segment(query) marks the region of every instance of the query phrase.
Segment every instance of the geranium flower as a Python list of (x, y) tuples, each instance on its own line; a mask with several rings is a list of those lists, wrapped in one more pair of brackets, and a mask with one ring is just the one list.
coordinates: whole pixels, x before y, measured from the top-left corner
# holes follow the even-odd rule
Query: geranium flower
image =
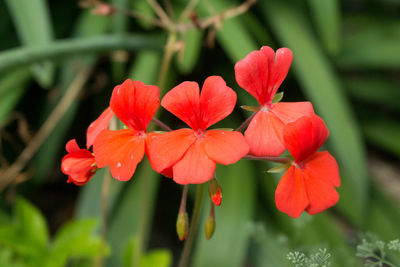
[(166, 94), (162, 101), (162, 106), (189, 125), (191, 129), (182, 129), (154, 136), (150, 140), (149, 159), (154, 170), (174, 179), (178, 184), (191, 184), (204, 183), (213, 177), (217, 162), (225, 165), (234, 163), (247, 154), (249, 148), (241, 132), (217, 130), (206, 130), (207, 128), (221, 120), (231, 113), (236, 103), (236, 94), (231, 88), (227, 87), (225, 82), (220, 76), (210, 76), (205, 81), (201, 93), (197, 82), (184, 82), (174, 88)]
[(294, 158), (292, 165), (283, 176), (279, 183), (275, 193), (276, 204), (278, 209), (292, 217), (297, 218), (304, 210), (312, 215), (321, 212), (337, 203), (339, 196), (334, 187), (339, 187), (341, 183), (339, 173), (338, 166), (335, 159), (327, 151), (321, 152), (317, 152), (328, 137), (329, 133), (322, 119), (315, 115), (306, 117), (303, 117), (294, 122), (287, 124), (284, 129), (283, 138), (286, 146)]
[(256, 156), (279, 156), (284, 152), (285, 148), (282, 137), (282, 133), (284, 125), (306, 115), (310, 115), (314, 113), (312, 106), (310, 102), (280, 103), (272, 103), (273, 99), (277, 91), (287, 74), (293, 58), (292, 52), (287, 48), (281, 48), (274, 52), (272, 48), (265, 46), (258, 51), (254, 51), (250, 53), (243, 59), (236, 63), (235, 68), (235, 74), (237, 83), (248, 92), (257, 99), (260, 105), (259, 110), (252, 119), (244, 135), (250, 147), (250, 154)]
[(75, 139), (71, 139), (66, 145), (66, 149), (68, 153), (62, 160), (61, 167), (62, 172), (68, 176), (67, 182), (71, 182), (77, 185), (82, 185), (87, 183), (91, 179), (98, 168), (97, 168), (95, 159), (92, 153), (88, 149), (80, 149)]
[(109, 165), (113, 177), (122, 181), (126, 181), (130, 179), (134, 173), (137, 165), (143, 158), (146, 148), (146, 143), (149, 136), (146, 132), (147, 127), (156, 111), (159, 105), (159, 90), (157, 86), (147, 85), (139, 81), (134, 81), (127, 79), (123, 84), (114, 88), (110, 102), (110, 107), (114, 114), (129, 128), (120, 130), (109, 130), (105, 129), (98, 134), (94, 141), (93, 148), (97, 164), (101, 168)]
[(89, 125), (87, 132), (87, 141), (86, 146), (88, 149), (93, 145), (94, 141), (99, 133), (105, 129), (107, 129), (112, 118), (114, 114), (114, 113), (110, 107), (107, 107), (99, 117)]

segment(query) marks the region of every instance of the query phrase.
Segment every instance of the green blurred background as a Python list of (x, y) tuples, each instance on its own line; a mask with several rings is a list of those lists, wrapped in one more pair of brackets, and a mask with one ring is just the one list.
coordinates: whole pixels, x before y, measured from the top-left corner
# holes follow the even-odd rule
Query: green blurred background
[[(330, 131), (326, 148), (338, 159), (342, 181), (339, 203), (332, 209), (315, 216), (304, 214), (296, 220), (277, 211), (274, 201), (274, 191), (281, 175), (266, 174), (269, 164), (242, 160), (233, 166), (217, 166), (217, 176), (223, 189), (223, 204), (216, 208), (216, 231), (210, 242), (204, 238), (203, 223), (209, 211), (209, 199), (204, 200), (202, 211), (202, 220), (193, 250), (192, 266), (293, 266), (285, 256), (291, 251), (313, 253), (320, 248), (328, 248), (334, 266), (362, 266), (362, 261), (356, 257), (356, 247), (362, 234), (372, 233), (385, 242), (400, 238), (400, 123), (400, 0), (303, 0), (259, 0), (249, 11), (231, 18), (220, 17), (206, 29), (191, 29), (174, 35), (174, 52), (161, 95), (185, 79), (202, 83), (209, 75), (221, 75), (238, 94), (237, 110), (215, 127), (236, 127), (251, 114), (240, 109), (239, 105), (252, 105), (256, 102), (235, 83), (233, 65), (248, 53), (265, 45), (277, 48), (285, 46), (294, 52), (294, 60), (288, 76), (280, 88), (285, 94), (283, 101), (312, 101), (316, 111), (325, 121)], [(111, 180), (109, 188), (106, 232), (102, 232), (104, 221), (102, 206), (103, 181), (108, 172), (100, 170), (87, 185), (80, 187), (66, 183), (67, 177), (60, 172), (60, 164), (66, 142), (74, 137), (84, 147), (86, 128), (107, 106), (113, 87), (128, 78), (142, 81), (148, 84), (158, 84), (160, 70), (169, 33), (147, 21), (130, 17), (130, 9), (153, 19), (157, 16), (147, 0), (108, 0), (117, 10), (112, 16), (95, 15), (76, 1), (14, 0), (0, 0), (0, 181), (0, 266), (131, 266), (134, 251), (140, 254), (140, 266), (175, 266), (183, 246), (176, 237), (175, 224), (182, 188), (152, 171), (147, 162), (143, 161), (131, 181), (125, 183)], [(248, 3), (230, 0), (199, 0), (193, 11), (200, 20)], [(183, 0), (158, 1), (176, 22), (189, 1)], [(158, 117), (174, 128), (183, 127), (172, 115), (160, 109)], [(400, 266), (400, 253), (388, 253), (391, 262)], [(189, 193), (188, 210), (192, 209), (193, 201), (192, 186)], [(184, 17), (178, 22), (191, 24), (197, 20)], [(103, 246), (101, 236), (107, 236), (107, 246)]]

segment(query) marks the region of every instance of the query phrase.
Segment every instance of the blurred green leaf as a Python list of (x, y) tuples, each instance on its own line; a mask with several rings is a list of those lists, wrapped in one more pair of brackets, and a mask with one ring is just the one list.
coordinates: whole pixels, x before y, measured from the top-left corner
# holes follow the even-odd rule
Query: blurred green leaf
[[(150, 18), (154, 18), (155, 16), (154, 12), (152, 8), (148, 3), (149, 2), (145, 1), (129, 0), (131, 1), (132, 9), (139, 13), (144, 15)], [(137, 20), (137, 21), (143, 28), (150, 29), (154, 28), (153, 24), (145, 20), (141, 19)]]
[(29, 71), (26, 69), (20, 69), (12, 72), (0, 79), (0, 127), (5, 123), (6, 123), (8, 118), (10, 114), (18, 103), (18, 102), (23, 95), (25, 91), (26, 85), (29, 80), (31, 76)]
[(311, 10), (313, 17), (314, 24), (317, 28), (320, 39), (326, 50), (331, 54), (335, 55), (339, 52), (340, 44), (340, 27), (341, 23), (340, 18), (340, 2), (337, 0), (308, 0), (309, 6)]
[[(12, 17), (22, 43), (27, 46), (41, 46), (49, 44), (53, 38), (52, 27), (46, 0), (6, 0), (7, 5)], [(47, 87), (51, 86), (55, 72), (55, 67), (53, 63), (47, 62), (42, 62), (42, 63), (34, 65), (32, 69), (35, 77), (42, 87), (48, 88)]]
[[(358, 24), (359, 27), (354, 27), (354, 25), (350, 25), (349, 33), (343, 37), (343, 49), (336, 59), (338, 66), (345, 68), (395, 68), (400, 66), (400, 24), (398, 20), (392, 20), (382, 19), (382, 21), (374, 21), (370, 23), (363, 22)], [(351, 29), (352, 26), (357, 29)]]
[(392, 120), (388, 118), (384, 119), (376, 117), (375, 119), (370, 117), (364, 121), (362, 125), (362, 128), (365, 134), (367, 140), (371, 143), (400, 158), (400, 144), (399, 140), (400, 134), (400, 125), (398, 120)]
[(39, 210), (27, 201), (21, 198), (18, 198), (15, 207), (16, 224), (20, 232), (24, 237), (24, 239), (29, 240), (29, 243), (37, 249), (44, 249), (48, 246), (49, 235), (47, 225), (45, 219)]
[[(163, 249), (156, 249), (158, 250), (153, 250), (150, 252), (144, 255), (143, 256), (140, 262), (140, 266), (138, 267), (167, 267), (171, 266), (172, 262), (172, 255), (170, 251)], [(136, 239), (132, 238), (125, 250), (123, 257), (123, 259), (124, 267), (131, 267), (133, 263), (133, 259), (134, 247), (136, 243)]]
[(242, 266), (246, 256), (246, 252), (250, 241), (250, 235), (253, 230), (252, 220), (254, 212), (256, 188), (256, 177), (254, 171), (253, 164), (248, 161), (240, 161), (234, 165), (226, 166), (218, 166), (217, 171), (217, 177), (223, 192), (223, 200), (221, 206), (215, 208), (216, 227), (214, 235), (210, 240), (206, 240), (204, 232), (204, 222), (208, 215), (210, 202), (208, 195), (205, 202), (205, 207), (199, 228), (193, 258), (193, 267), (212, 266), (228, 266), (233, 267), (238, 266)]
[(186, 74), (191, 72), (198, 62), (198, 59), (201, 51), (203, 39), (203, 31), (196, 29), (191, 29), (184, 33), (183, 41), (184, 43), (183, 53), (178, 55), (177, 60), (178, 58), (178, 66), (181, 73)]
[[(144, 51), (138, 54), (132, 66), (128, 77), (134, 80), (139, 80), (146, 84), (154, 84), (158, 74), (159, 67), (161, 63), (161, 53), (153, 51)], [(162, 90), (164, 88), (159, 88)]]
[[(42, 183), (51, 170), (49, 166), (53, 165), (57, 157), (55, 156), (65, 144), (65, 136), (68, 130), (71, 126), (73, 124), (78, 107), (78, 103), (73, 103), (62, 119), (39, 150), (34, 159), (35, 171), (33, 179), (36, 183)], [(73, 57), (62, 63), (61, 66), (59, 86), (61, 97), (66, 91), (78, 73), (93, 65), (97, 57), (93, 55), (84, 55), (77, 57)], [(106, 31), (109, 25), (109, 21), (106, 17), (98, 16), (94, 16), (88, 13), (84, 13), (79, 19), (75, 33), (76, 36), (89, 36), (98, 35)], [(42, 112), (43, 122), (49, 115), (57, 104), (60, 98), (51, 98), (44, 106)]]
[(373, 77), (350, 77), (344, 79), (344, 85), (348, 91), (349, 95), (358, 100), (364, 101), (366, 105), (373, 104), (378, 108), (383, 109), (389, 108), (395, 110), (400, 111), (399, 98), (400, 100), (400, 85), (395, 81), (389, 77), (379, 76), (375, 76)]
[(51, 252), (53, 259), (61, 258), (65, 260), (71, 257), (94, 257), (100, 254), (103, 244), (100, 237), (94, 235), (94, 231), (96, 227), (97, 222), (93, 219), (82, 219), (80, 220), (72, 221), (63, 226), (55, 236), (52, 246)]
[[(108, 235), (109, 244), (113, 249), (113, 253), (110, 258), (107, 259), (107, 266), (121, 266), (123, 257), (124, 249), (130, 241), (130, 237), (134, 236), (138, 236), (141, 220), (146, 220), (149, 224), (152, 217), (154, 204), (155, 200), (155, 196), (158, 191), (158, 187), (160, 179), (158, 174), (152, 170), (148, 161), (146, 160), (140, 164), (140, 169), (136, 170), (136, 173), (129, 183), (125, 185), (125, 190), (120, 199), (120, 202), (115, 206), (110, 224)], [(144, 242), (146, 245), (149, 232), (142, 233), (144, 236)], [(144, 195), (144, 187), (148, 187), (151, 189)], [(146, 209), (144, 210), (143, 202), (146, 202)], [(147, 227), (148, 231), (151, 229)], [(142, 183), (148, 183), (145, 185)]]
[(294, 56), (294, 73), (302, 86), (303, 91), (309, 96), (316, 107), (316, 111), (320, 113), (330, 130), (330, 136), (328, 140), (333, 152), (338, 158), (343, 183), (339, 190), (341, 197), (338, 207), (355, 223), (359, 225), (364, 223), (363, 219), (367, 194), (367, 183), (366, 166), (364, 156), (364, 149), (361, 138), (348, 103), (342, 92), (341, 86), (328, 61), (321, 51), (307, 23), (300, 7), (294, 2), (267, 1), (262, 3), (262, 9), (274, 28), (277, 35), (282, 40), (283, 44), (293, 50)]

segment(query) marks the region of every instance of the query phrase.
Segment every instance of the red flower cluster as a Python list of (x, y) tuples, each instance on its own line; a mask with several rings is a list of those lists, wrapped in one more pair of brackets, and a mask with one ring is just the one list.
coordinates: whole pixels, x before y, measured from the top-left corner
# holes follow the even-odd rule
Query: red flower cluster
[[(279, 49), (275, 52), (269, 47), (262, 47), (260, 51), (253, 51), (235, 65), (235, 73), (238, 84), (256, 98), (260, 105), (253, 116), (244, 135), (238, 131), (220, 130), (207, 130), (210, 126), (220, 121), (232, 113), (236, 103), (236, 94), (219, 75), (206, 78), (201, 91), (198, 84), (194, 82), (183, 82), (168, 92), (161, 101), (161, 105), (184, 122), (190, 127), (166, 132), (147, 132), (147, 128), (160, 104), (158, 87), (127, 79), (123, 84), (114, 88), (109, 107), (90, 125), (87, 135), (87, 149), (93, 145), (94, 155), (86, 149), (80, 149), (74, 140), (67, 144), (68, 155), (63, 158), (62, 171), (69, 176), (68, 180), (80, 185), (90, 180), (97, 169), (109, 166), (113, 177), (122, 181), (128, 181), (134, 173), (137, 165), (146, 153), (154, 170), (172, 179), (179, 184), (195, 184), (207, 182), (213, 177), (217, 162), (226, 165), (235, 163), (248, 153), (254, 157), (279, 157), (287, 148), (294, 158), (288, 159), (290, 167), (281, 180), (276, 191), (276, 204), (279, 210), (297, 218), (304, 210), (311, 214), (316, 214), (334, 205), (338, 200), (338, 195), (335, 189), (340, 183), (338, 167), (334, 158), (327, 152), (317, 152), (329, 135), (324, 123), (314, 112), (310, 102), (285, 103), (273, 100), (277, 91), (287, 74), (293, 58), (292, 52), (286, 48)], [(116, 130), (107, 130), (109, 123), (114, 114), (126, 125), (128, 129)], [(218, 184), (211, 186), (210, 196), (217, 206), (221, 203), (221, 190)]]

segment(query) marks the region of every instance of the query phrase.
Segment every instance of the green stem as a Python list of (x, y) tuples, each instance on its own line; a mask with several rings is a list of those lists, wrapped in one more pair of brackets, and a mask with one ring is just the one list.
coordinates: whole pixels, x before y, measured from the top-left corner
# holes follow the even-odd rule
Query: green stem
[(93, 37), (69, 39), (56, 41), (42, 46), (32, 46), (10, 49), (0, 53), (0, 73), (10, 69), (45, 60), (50, 60), (61, 57), (68, 57), (74, 54), (79, 54), (94, 53), (118, 50), (126, 50), (131, 51), (141, 49), (161, 49), (164, 38), (163, 34), (151, 35), (128, 34), (130, 35), (105, 35)]
[(199, 218), (200, 211), (202, 203), (204, 187), (204, 184), (200, 184), (198, 185), (197, 186), (197, 190), (194, 208), (192, 213), (192, 217), (191, 219), (189, 232), (187, 240), (185, 242), (182, 254), (181, 255), (178, 267), (187, 267), (188, 265), (195, 235), (197, 231), (197, 229)]
[(166, 78), (169, 70), (172, 57), (175, 51), (175, 43), (177, 38), (177, 34), (175, 31), (171, 31), (168, 36), (168, 40), (166, 45), (165, 47), (165, 51), (160, 71), (158, 79), (158, 85), (162, 91), (165, 84)]

